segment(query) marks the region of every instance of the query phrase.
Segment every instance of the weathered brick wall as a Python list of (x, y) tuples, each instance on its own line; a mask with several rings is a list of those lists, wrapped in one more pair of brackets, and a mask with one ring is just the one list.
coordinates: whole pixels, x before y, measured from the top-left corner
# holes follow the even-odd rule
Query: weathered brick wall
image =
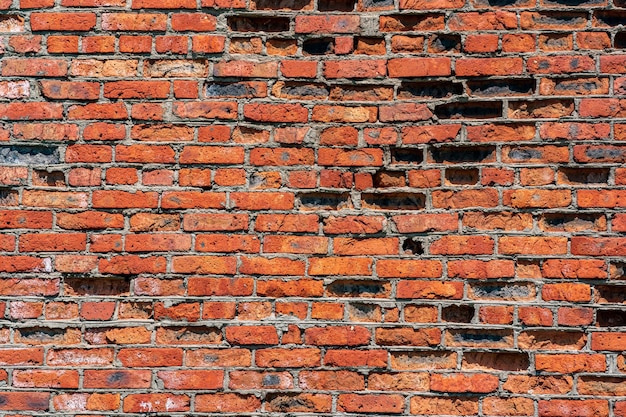
[(0, 115), (0, 415), (251, 415), (336, 414), (626, 417), (626, 318), (625, 301), (626, 207), (626, 77), (626, 2), (620, 0), (41, 0), (1, 0)]

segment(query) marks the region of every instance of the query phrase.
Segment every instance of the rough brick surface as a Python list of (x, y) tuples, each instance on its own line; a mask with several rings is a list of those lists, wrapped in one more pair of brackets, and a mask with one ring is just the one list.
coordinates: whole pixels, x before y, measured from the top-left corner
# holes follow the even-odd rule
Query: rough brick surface
[(626, 1), (613, 0), (0, 0), (0, 416), (218, 416), (366, 415), (592, 417), (626, 417), (626, 195)]

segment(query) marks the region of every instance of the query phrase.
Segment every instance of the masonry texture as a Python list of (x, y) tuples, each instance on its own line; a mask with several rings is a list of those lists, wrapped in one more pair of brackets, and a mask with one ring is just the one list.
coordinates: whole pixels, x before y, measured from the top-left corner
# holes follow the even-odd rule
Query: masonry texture
[(422, 415), (580, 417), (626, 417), (626, 191), (626, 0), (0, 0), (0, 231), (0, 416), (169, 416)]

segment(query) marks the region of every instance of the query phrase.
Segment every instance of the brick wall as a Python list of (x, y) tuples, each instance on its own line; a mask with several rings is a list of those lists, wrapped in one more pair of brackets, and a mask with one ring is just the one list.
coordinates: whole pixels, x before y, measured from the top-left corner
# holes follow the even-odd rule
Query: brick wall
[(614, 0), (0, 0), (0, 120), (0, 416), (81, 415), (251, 415), (336, 414), (626, 417), (626, 312), (624, 308), (626, 269), (626, 97), (626, 1)]

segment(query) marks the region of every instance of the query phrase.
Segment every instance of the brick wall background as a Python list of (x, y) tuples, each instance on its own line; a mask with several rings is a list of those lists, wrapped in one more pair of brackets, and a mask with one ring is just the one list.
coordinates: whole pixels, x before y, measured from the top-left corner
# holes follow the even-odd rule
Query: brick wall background
[(0, 416), (83, 415), (332, 415), (336, 414), (626, 417), (626, 313), (624, 309), (626, 254), (626, 98), (626, 2), (620, 0), (90, 0), (0, 0), (0, 120)]

